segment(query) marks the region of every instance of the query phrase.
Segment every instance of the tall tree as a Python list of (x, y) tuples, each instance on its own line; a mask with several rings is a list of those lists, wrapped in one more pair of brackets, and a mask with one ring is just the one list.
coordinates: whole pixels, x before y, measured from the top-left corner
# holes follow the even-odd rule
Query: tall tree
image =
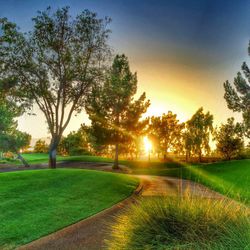
[(199, 156), (199, 161), (201, 161), (203, 151), (207, 153), (210, 151), (210, 146), (209, 144), (210, 136), (213, 131), (213, 115), (209, 113), (211, 112), (204, 113), (203, 109), (201, 106), (192, 117), (191, 119), (186, 122), (186, 139), (187, 147), (195, 154)]
[(165, 159), (169, 151), (175, 151), (176, 146), (180, 139), (182, 130), (184, 128), (184, 124), (179, 122), (178, 118), (177, 120), (177, 115), (172, 113), (170, 110), (167, 114), (164, 114), (160, 117), (151, 117), (149, 127), (149, 133), (153, 136), (154, 136), (159, 139), (159, 143), (160, 149), (163, 154)]
[(87, 112), (92, 122), (92, 126), (91, 131), (96, 143), (98, 144), (115, 145), (115, 151), (114, 168), (118, 168), (119, 145), (122, 143), (126, 143), (129, 139), (133, 137), (133, 131), (135, 131), (139, 123), (142, 114), (145, 113), (149, 105), (149, 101), (146, 101), (146, 96), (144, 92), (137, 100), (133, 100), (137, 90), (137, 77), (136, 73), (132, 73), (130, 70), (128, 59), (125, 55), (116, 55), (106, 79), (103, 85), (93, 89), (91, 97), (88, 99)]
[(6, 19), (0, 19), (0, 61), (1, 65), (0, 70), (0, 78), (12, 77), (17, 80), (16, 87), (23, 96), (20, 100), (30, 100), (38, 106), (45, 116), (51, 136), (51, 141), (49, 149), (49, 165), (52, 169), (56, 167), (56, 154), (59, 143), (63, 133), (69, 123), (74, 112), (80, 112), (84, 106), (86, 96), (88, 95), (92, 85), (97, 84), (101, 77), (104, 69), (106, 59), (109, 53), (109, 49), (107, 45), (107, 41), (109, 33), (107, 26), (110, 21), (109, 18), (101, 19), (97, 18), (97, 14), (86, 10), (82, 12), (73, 19), (69, 13), (69, 8), (65, 7), (57, 10), (54, 14), (50, 8), (38, 14), (33, 20), (34, 24), (33, 30), (28, 33), (23, 33), (18, 30), (15, 24), (11, 23)]
[(229, 118), (226, 124), (221, 124), (221, 126), (217, 129), (215, 131), (214, 137), (217, 142), (216, 147), (217, 147), (217, 151), (221, 154), (223, 158), (229, 160), (233, 157), (237, 156), (238, 153), (243, 149), (244, 143), (242, 136), (242, 127), (239, 123), (235, 123), (233, 118)]
[[(224, 96), (227, 102), (228, 108), (234, 111), (235, 112), (241, 112), (243, 117), (243, 123), (244, 133), (246, 137), (250, 138), (250, 70), (245, 61), (242, 65), (243, 76), (241, 72), (238, 72), (237, 76), (234, 79), (234, 88), (227, 80), (224, 84), (225, 93)], [(250, 57), (250, 43), (249, 41), (248, 54)]]

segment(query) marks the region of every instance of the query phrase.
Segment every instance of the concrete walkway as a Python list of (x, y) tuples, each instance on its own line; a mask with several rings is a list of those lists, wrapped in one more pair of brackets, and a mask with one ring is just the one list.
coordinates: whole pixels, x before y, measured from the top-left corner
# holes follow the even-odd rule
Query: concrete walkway
[(142, 183), (143, 183), (143, 188), (141, 194), (141, 196), (147, 197), (148, 196), (183, 196), (188, 193), (189, 195), (204, 198), (211, 198), (218, 199), (225, 198), (220, 194), (200, 184), (187, 180), (180, 179), (162, 176), (139, 175), (135, 175), (140, 178)]

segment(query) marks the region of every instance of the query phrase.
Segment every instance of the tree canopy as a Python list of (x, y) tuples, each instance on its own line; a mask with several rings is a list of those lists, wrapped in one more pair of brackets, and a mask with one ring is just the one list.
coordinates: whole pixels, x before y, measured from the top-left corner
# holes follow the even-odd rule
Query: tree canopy
[[(235, 112), (242, 112), (244, 133), (246, 137), (250, 138), (250, 70), (245, 61), (242, 65), (242, 69), (243, 75), (240, 71), (235, 78), (233, 83), (234, 87), (230, 84), (229, 80), (224, 83), (225, 94), (223, 95), (227, 102), (228, 108), (234, 111)], [(249, 41), (248, 54), (250, 57), (250, 43)]]
[(80, 13), (74, 19), (70, 16), (68, 7), (63, 7), (54, 12), (49, 8), (42, 12), (38, 12), (38, 15), (32, 19), (34, 25), (32, 30), (27, 33), (23, 33), (17, 28), (16, 24), (10, 22), (5, 18), (0, 20), (0, 77), (3, 79), (14, 79), (16, 92), (21, 102), (26, 103), (36, 103), (45, 116), (52, 139), (49, 150), (50, 154), (50, 167), (56, 167), (56, 151), (63, 133), (65, 129), (68, 125), (74, 112), (79, 112), (83, 109), (86, 98), (93, 85), (98, 84), (103, 73), (109, 53), (109, 48), (107, 44), (108, 35), (110, 31), (107, 27), (110, 21), (110, 18), (98, 19), (97, 14), (86, 10)]
[(202, 107), (196, 111), (196, 112), (191, 118), (191, 119), (186, 122), (186, 132), (184, 136), (186, 141), (185, 145), (189, 155), (190, 151), (194, 154), (199, 156), (199, 159), (201, 162), (202, 154), (204, 152), (208, 153), (210, 150), (209, 142), (211, 133), (213, 132), (213, 115), (209, 113), (211, 112), (204, 113), (204, 111)]
[(133, 98), (137, 91), (137, 74), (130, 71), (128, 58), (124, 55), (116, 55), (112, 65), (102, 86), (98, 86), (93, 89), (92, 93), (87, 102), (87, 112), (92, 123), (92, 126), (90, 131), (94, 139), (96, 144), (115, 145), (115, 156), (114, 167), (117, 168), (118, 164), (119, 144), (125, 143), (134, 138), (136, 132), (142, 129), (145, 123), (140, 123), (141, 114), (145, 113), (150, 103), (146, 99), (146, 94), (144, 93), (136, 100)]
[(242, 136), (242, 127), (239, 123), (235, 123), (233, 118), (229, 118), (226, 124), (221, 124), (221, 126), (215, 130), (215, 138), (217, 142), (216, 146), (218, 151), (222, 156), (224, 158), (228, 160), (229, 160), (237, 155), (243, 148), (244, 142)]
[(164, 155), (165, 156), (171, 151), (173, 152), (181, 138), (181, 134), (183, 127), (184, 129), (184, 124), (179, 122), (178, 118), (177, 120), (177, 115), (172, 113), (170, 110), (167, 114), (163, 114), (162, 116), (158, 117), (151, 117), (149, 127), (149, 133), (151, 138), (158, 138), (158, 145), (159, 149)]

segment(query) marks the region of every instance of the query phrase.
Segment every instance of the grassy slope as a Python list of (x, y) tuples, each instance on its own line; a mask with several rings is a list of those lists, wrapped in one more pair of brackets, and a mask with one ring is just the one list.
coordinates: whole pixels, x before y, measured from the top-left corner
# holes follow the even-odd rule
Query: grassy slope
[(243, 202), (250, 205), (250, 160), (238, 160), (240, 161), (221, 162), (199, 166), (189, 167), (188, 171), (184, 171), (183, 176), (184, 177), (201, 183), (219, 192), (235, 199)]
[(221, 162), (213, 163), (209, 164), (195, 165), (191, 165), (180, 163), (169, 163), (151, 162), (153, 163), (139, 162), (127, 163), (132, 169), (134, 174), (142, 174), (159, 175), (190, 179), (194, 181), (199, 182), (221, 193), (233, 198), (244, 202), (245, 203), (250, 204), (250, 160), (237, 160), (239, 161)]
[[(240, 161), (221, 162), (209, 164), (196, 165), (174, 162), (167, 163), (159, 162), (135, 161), (121, 161), (121, 163), (132, 168), (134, 174), (141, 174), (156, 175), (169, 176), (194, 180), (210, 187), (215, 190), (231, 197), (249, 204), (250, 202), (250, 192), (248, 187), (250, 186), (250, 160), (238, 160)], [(76, 156), (58, 157), (58, 161), (62, 160), (71, 161), (102, 162), (112, 162), (112, 160), (107, 158), (95, 156), (86, 156)], [(24, 157), (28, 160), (30, 164), (43, 163), (48, 161), (48, 154), (24, 154)]]
[(0, 248), (7, 247), (14, 247), (26, 243), (90, 216), (104, 209), (109, 207), (130, 195), (138, 183), (137, 179), (122, 175), (93, 171), (69, 169), (58, 169), (56, 170), (44, 170), (28, 171), (5, 173), (0, 174), (0, 196), (1, 200), (0, 207)]

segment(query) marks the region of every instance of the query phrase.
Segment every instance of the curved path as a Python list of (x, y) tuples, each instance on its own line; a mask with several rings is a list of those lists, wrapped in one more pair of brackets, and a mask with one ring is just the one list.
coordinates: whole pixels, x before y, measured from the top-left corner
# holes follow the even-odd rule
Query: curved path
[[(137, 200), (139, 196), (143, 197), (156, 196), (170, 196), (183, 195), (188, 191), (192, 195), (200, 197), (221, 199), (223, 196), (199, 184), (190, 181), (160, 176), (138, 175), (130, 175), (140, 178), (140, 187), (138, 188), (136, 193), (127, 199), (110, 208), (103, 211), (93, 216), (49, 235), (41, 238), (19, 248), (21, 249), (40, 250), (48, 249), (55, 250), (81, 249), (96, 250), (103, 249), (105, 245), (104, 239), (108, 238), (110, 234), (110, 225), (115, 222), (115, 216), (121, 213)], [(107, 164), (98, 164), (74, 163), (80, 168), (85, 168), (106, 171), (112, 171), (112, 166)], [(128, 169), (124, 166), (120, 172), (128, 173)], [(68, 167), (68, 164), (61, 163), (61, 167)]]

